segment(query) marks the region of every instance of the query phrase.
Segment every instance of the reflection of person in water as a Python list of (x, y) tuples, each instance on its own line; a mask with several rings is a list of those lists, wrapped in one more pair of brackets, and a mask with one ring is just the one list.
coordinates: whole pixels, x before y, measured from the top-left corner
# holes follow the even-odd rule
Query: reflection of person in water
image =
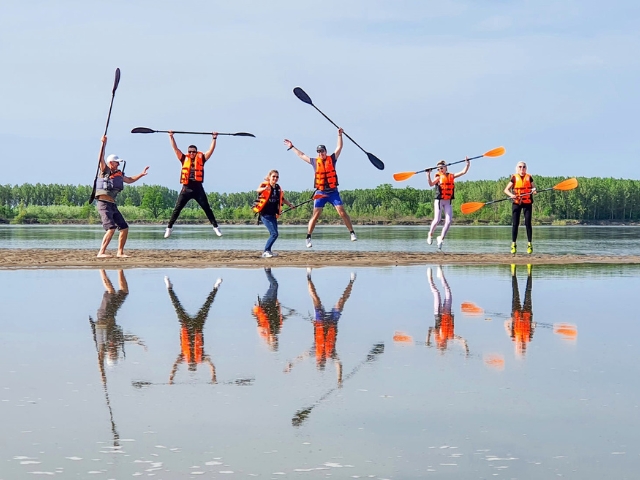
[(212, 383), (217, 383), (215, 367), (209, 355), (204, 353), (204, 348), (203, 329), (213, 302), (219, 287), (223, 281), (220, 278), (216, 281), (212, 290), (207, 297), (203, 305), (195, 316), (191, 316), (186, 313), (174, 291), (173, 286), (169, 278), (165, 276), (165, 284), (179, 320), (181, 327), (180, 335), (181, 351), (176, 360), (172, 368), (168, 382), (172, 385), (180, 363), (187, 363), (189, 371), (196, 371), (198, 364), (203, 363), (208, 364), (211, 372), (211, 379)]
[(269, 282), (269, 288), (262, 298), (258, 297), (258, 301), (252, 312), (257, 321), (259, 334), (265, 341), (272, 351), (278, 351), (278, 337), (285, 319), (294, 313), (290, 308), (288, 314), (283, 314), (283, 307), (278, 300), (278, 282), (272, 274), (270, 268), (265, 268), (265, 273)]
[(126, 342), (132, 342), (146, 348), (143, 342), (136, 335), (125, 334), (120, 326), (116, 323), (116, 314), (122, 306), (128, 295), (128, 285), (123, 270), (118, 270), (118, 291), (116, 291), (105, 271), (101, 269), (100, 274), (105, 290), (97, 315), (96, 322), (90, 316), (89, 319), (98, 356), (98, 365), (109, 411), (114, 439), (114, 445), (118, 445), (118, 435), (113, 417), (107, 389), (107, 379), (105, 367), (105, 362), (109, 365), (115, 365), (121, 356), (125, 357), (124, 346)]
[(434, 282), (430, 268), (427, 269), (427, 276), (434, 299), (434, 305), (435, 327), (429, 327), (426, 342), (427, 346), (431, 346), (431, 337), (433, 333), (436, 347), (443, 352), (447, 349), (448, 341), (454, 341), (460, 343), (468, 355), (469, 351), (468, 346), (465, 339), (454, 333), (454, 317), (452, 311), (452, 297), (450, 288), (442, 270), (439, 266), (437, 270), (437, 275), (440, 280), (445, 293), (444, 301), (441, 301), (441, 295)]
[(342, 364), (338, 356), (336, 349), (337, 331), (338, 323), (346, 302), (350, 296), (356, 277), (355, 273), (351, 273), (350, 280), (342, 295), (330, 312), (327, 312), (324, 307), (318, 295), (314, 284), (311, 278), (311, 269), (307, 268), (308, 289), (314, 305), (314, 345), (311, 350), (298, 357), (285, 368), (285, 372), (289, 372), (295, 363), (311, 355), (311, 352), (315, 352), (316, 365), (319, 370), (324, 370), (328, 359), (332, 359), (335, 363), (337, 374), (338, 384), (341, 385), (342, 381)]
[(532, 289), (532, 265), (527, 265), (528, 274), (525, 292), (524, 303), (521, 304), (517, 277), (516, 274), (516, 264), (511, 264), (512, 282), (512, 314), (511, 318), (505, 322), (505, 328), (512, 339), (515, 343), (515, 350), (517, 356), (523, 357), (526, 352), (527, 344), (532, 340), (536, 324), (533, 319), (531, 295)]

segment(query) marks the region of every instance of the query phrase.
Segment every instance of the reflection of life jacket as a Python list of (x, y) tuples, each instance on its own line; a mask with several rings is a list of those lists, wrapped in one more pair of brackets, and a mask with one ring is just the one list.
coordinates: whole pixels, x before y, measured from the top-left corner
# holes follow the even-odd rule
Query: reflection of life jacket
[(319, 363), (325, 361), (327, 357), (332, 357), (334, 353), (337, 333), (336, 330), (337, 324), (333, 322), (329, 322), (315, 321), (314, 324), (315, 346), (316, 360)]
[(446, 348), (446, 343), (454, 338), (454, 321), (452, 313), (442, 313), (440, 316), (439, 325), (437, 325), (437, 330), (435, 334), (436, 342), (440, 348)]
[(320, 156), (315, 159), (315, 181), (314, 185), (317, 190), (328, 190), (335, 189), (338, 185), (337, 174), (333, 162), (333, 155), (327, 156), (326, 160), (323, 162)]
[[(513, 187), (513, 192), (517, 197), (513, 201), (514, 203), (519, 204), (532, 204), (532, 186), (531, 177), (529, 174), (525, 174), (524, 177), (520, 175), (515, 175), (512, 177)], [(519, 196), (521, 195), (527, 195), (525, 196)]]
[(440, 178), (438, 185), (437, 199), (449, 200), (454, 198), (454, 182), (455, 176), (451, 173), (441, 173), (439, 172), (435, 175)]
[(533, 336), (532, 323), (532, 316), (531, 312), (523, 311), (517, 311), (513, 312), (512, 337), (515, 342), (519, 344), (525, 344), (531, 341)]
[[(272, 326), (269, 321), (269, 317), (267, 313), (264, 308), (260, 305), (255, 305), (252, 312), (256, 318), (258, 323), (259, 331), (260, 336), (264, 338), (268, 342), (271, 336), (276, 334), (272, 330)], [(278, 309), (279, 326), (282, 327), (283, 319), (279, 303), (277, 303)]]
[[(259, 195), (257, 200), (251, 210), (255, 213), (261, 212), (269, 200), (271, 195), (272, 189), (268, 182), (264, 182), (260, 184), (260, 188), (267, 187)], [(279, 217), (280, 214), (284, 196), (284, 192), (278, 185), (277, 187), (280, 192), (278, 208), (278, 212), (275, 217)]]
[(193, 336), (193, 345), (191, 344), (189, 331), (184, 325), (181, 329), (181, 336), (180, 334), (182, 355), (187, 363), (202, 363), (203, 359), (203, 336), (202, 331), (197, 331)]
[(102, 176), (97, 179), (96, 186), (96, 195), (107, 195), (114, 199), (118, 193), (122, 191), (124, 187), (124, 178), (123, 174), (119, 169), (114, 172), (107, 168)]
[[(205, 164), (204, 154), (201, 152), (197, 152), (195, 159), (194, 170), (194, 180), (198, 182), (203, 182), (204, 176), (204, 162)], [(185, 185), (189, 183), (191, 169), (193, 164), (189, 155), (185, 155), (185, 159), (182, 165), (180, 180), (180, 183)]]

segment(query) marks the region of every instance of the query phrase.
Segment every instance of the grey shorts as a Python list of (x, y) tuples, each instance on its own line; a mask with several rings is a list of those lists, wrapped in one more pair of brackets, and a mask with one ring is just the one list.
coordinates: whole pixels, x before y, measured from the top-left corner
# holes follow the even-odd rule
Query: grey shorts
[(117, 228), (120, 230), (127, 229), (128, 225), (122, 215), (119, 211), (115, 203), (99, 200), (97, 202), (97, 208), (100, 215), (102, 224), (105, 230), (109, 230)]

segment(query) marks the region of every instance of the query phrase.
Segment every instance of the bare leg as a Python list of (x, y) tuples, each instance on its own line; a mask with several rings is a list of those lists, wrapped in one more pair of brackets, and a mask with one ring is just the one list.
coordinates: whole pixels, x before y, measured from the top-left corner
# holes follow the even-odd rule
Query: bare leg
[(308, 224), (308, 235), (311, 235), (316, 225), (316, 224), (322, 213), (323, 208), (314, 208), (314, 210), (311, 218)]
[(353, 232), (353, 227), (349, 216), (342, 205), (340, 205), (335, 207), (338, 213), (342, 219), (345, 225), (351, 233), (352, 230)]
[(106, 231), (104, 237), (103, 237), (100, 249), (96, 257), (103, 258), (109, 257), (112, 256), (105, 253), (108, 246), (115, 232), (115, 227), (114, 229), (110, 229)]
[(127, 257), (129, 256), (124, 254), (124, 248), (128, 235), (128, 228), (126, 229), (122, 229), (119, 234), (118, 243), (117, 257)]

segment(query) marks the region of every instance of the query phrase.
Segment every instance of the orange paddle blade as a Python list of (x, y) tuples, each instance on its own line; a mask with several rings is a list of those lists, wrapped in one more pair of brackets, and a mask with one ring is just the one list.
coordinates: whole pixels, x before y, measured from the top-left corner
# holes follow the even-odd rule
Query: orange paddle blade
[(578, 333), (576, 325), (565, 323), (554, 323), (553, 328), (554, 334), (560, 335), (563, 339), (575, 341)]
[(403, 181), (408, 179), (415, 175), (415, 172), (401, 172), (393, 174), (393, 176), (394, 180), (399, 181)]
[(485, 202), (468, 202), (461, 205), (461, 210), (462, 214), (466, 214), (464, 215), (470, 214), (479, 210), (485, 206)]
[(564, 191), (571, 190), (577, 188), (578, 184), (578, 182), (576, 178), (571, 178), (561, 182), (553, 187), (554, 190), (559, 190)]
[(393, 341), (397, 343), (404, 343), (413, 344), (413, 338), (409, 335), (403, 332), (397, 331), (396, 330), (393, 337)]
[(483, 315), (484, 314), (484, 310), (480, 307), (471, 302), (462, 302), (461, 306), (461, 310), (464, 315), (475, 316)]
[(506, 152), (505, 148), (501, 146), (487, 152), (482, 156), (489, 157), (496, 157), (501, 156)]
[(486, 354), (483, 358), (484, 363), (488, 366), (494, 368), (498, 370), (503, 370), (505, 366), (505, 362), (504, 357), (500, 354)]

